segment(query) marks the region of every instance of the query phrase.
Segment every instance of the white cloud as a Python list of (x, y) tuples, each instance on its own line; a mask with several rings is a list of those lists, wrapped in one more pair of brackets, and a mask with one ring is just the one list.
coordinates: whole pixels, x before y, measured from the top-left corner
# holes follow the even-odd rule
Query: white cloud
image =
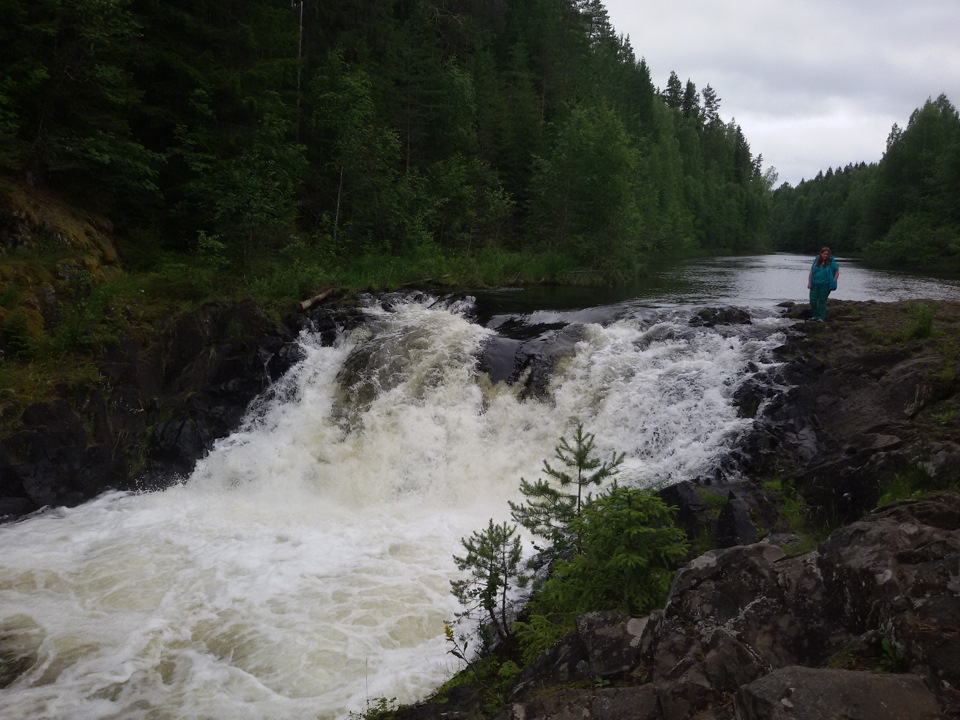
[(960, 102), (960, 5), (957, 0), (915, 0), (911, 3), (888, 0), (692, 0), (679, 3), (639, 3), (634, 0), (604, 0), (614, 29), (629, 36), (636, 55), (646, 59), (656, 85), (663, 87), (671, 71), (701, 88), (710, 83), (721, 99), (721, 116), (739, 122), (754, 154), (763, 154), (765, 167), (776, 166), (781, 181), (795, 183), (830, 167), (880, 160), (892, 124), (906, 125), (911, 113), (928, 99), (944, 92), (955, 106)]

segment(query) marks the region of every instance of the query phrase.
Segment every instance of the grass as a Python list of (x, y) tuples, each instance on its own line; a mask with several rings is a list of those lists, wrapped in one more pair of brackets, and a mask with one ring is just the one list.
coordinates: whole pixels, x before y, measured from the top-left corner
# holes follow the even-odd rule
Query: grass
[(28, 362), (0, 361), (0, 437), (5, 437), (19, 429), (23, 410), (32, 404), (50, 400), (56, 393), (56, 385), (63, 382), (72, 386), (97, 385), (103, 381), (92, 358), (71, 356), (45, 356), (40, 355)]
[(920, 303), (918, 304), (909, 304), (908, 310), (912, 318), (912, 323), (906, 331), (906, 339), (922, 339), (932, 337), (934, 333), (933, 325), (937, 310), (937, 307)]
[(825, 539), (836, 526), (832, 523), (822, 520), (810, 505), (806, 501), (790, 479), (778, 476), (762, 482), (762, 486), (770, 498), (777, 505), (780, 519), (786, 532), (797, 536), (798, 541), (782, 544), (782, 550), (793, 554), (805, 552), (812, 549)]
[(902, 500), (921, 499), (941, 491), (960, 491), (960, 477), (955, 476), (951, 478), (947, 473), (935, 479), (919, 461), (917, 464), (892, 475), (880, 482), (880, 497), (878, 501), (878, 507)]
[(350, 720), (393, 720), (399, 707), (396, 702), (396, 698), (390, 698), (380, 697), (367, 701), (367, 708), (362, 712), (351, 712), (347, 715)]

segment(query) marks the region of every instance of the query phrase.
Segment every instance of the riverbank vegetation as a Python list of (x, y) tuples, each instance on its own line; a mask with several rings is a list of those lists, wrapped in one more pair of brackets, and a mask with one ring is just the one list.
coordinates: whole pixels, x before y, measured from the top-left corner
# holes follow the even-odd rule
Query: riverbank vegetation
[(445, 273), (466, 280), (551, 279), (574, 272), (624, 280), (661, 254), (761, 251), (764, 247), (761, 230), (768, 212), (770, 182), (736, 122), (721, 119), (718, 92), (674, 76), (663, 91), (653, 86), (647, 65), (611, 24), (599, 0), (546, 0), (490, 4), (413, 2), (325, 4), (304, 0), (288, 6), (259, 0), (188, 5), (126, 0), (4, 3), (7, 22), (0, 31), (0, 60), (8, 71), (0, 88), (0, 169), (31, 186), (52, 189), (84, 209), (112, 219), (124, 265), (151, 272), (197, 254), (216, 257), (221, 269), (250, 281), (316, 284), (360, 274), (374, 287), (410, 278), (382, 269), (413, 264), (419, 278)]
[[(553, 465), (546, 459), (542, 467), (545, 477), (531, 483), (521, 477), (520, 486), (523, 502), (509, 503), (513, 520), (536, 538), (526, 569), (521, 565), (522, 549), (516, 525), (488, 523), (488, 528), (463, 539), (464, 557), (453, 556), (457, 567), (466, 576), (451, 581), (452, 593), (465, 609), (456, 617), (467, 628), (457, 634), (449, 624), (446, 631), (451, 653), (466, 665), (440, 692), (465, 683), (477, 684), (484, 696), (483, 704), (502, 704), (502, 691), (521, 669), (530, 667), (541, 654), (574, 629), (577, 617), (587, 612), (614, 610), (638, 615), (658, 607), (666, 598), (676, 566), (688, 555), (689, 544), (684, 531), (675, 524), (676, 511), (650, 490), (620, 486), (615, 482), (625, 455), (615, 453), (605, 462), (595, 451), (595, 436), (578, 423), (571, 440), (561, 437), (555, 448)], [(471, 635), (479, 639), (479, 651), (469, 652)], [(521, 592), (532, 580), (532, 592)]]
[(906, 127), (893, 126), (887, 141), (886, 151), (879, 163), (850, 165), (820, 173), (810, 181), (801, 182), (796, 188), (786, 185), (774, 191), (770, 233), (778, 250), (815, 253), (817, 244), (830, 246), (835, 253), (846, 256), (859, 256), (869, 261), (899, 268), (924, 268), (960, 274), (960, 153), (960, 115), (944, 94), (935, 99), (929, 99), (911, 115)]

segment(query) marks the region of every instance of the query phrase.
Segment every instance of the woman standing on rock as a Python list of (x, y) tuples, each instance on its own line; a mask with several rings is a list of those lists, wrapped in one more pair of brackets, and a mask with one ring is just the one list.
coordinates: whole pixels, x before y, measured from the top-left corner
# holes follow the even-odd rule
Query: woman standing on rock
[(837, 288), (837, 281), (839, 273), (839, 265), (833, 256), (829, 247), (823, 247), (813, 262), (808, 277), (808, 285), (812, 320), (819, 321), (825, 320), (826, 314), (826, 304), (829, 293)]

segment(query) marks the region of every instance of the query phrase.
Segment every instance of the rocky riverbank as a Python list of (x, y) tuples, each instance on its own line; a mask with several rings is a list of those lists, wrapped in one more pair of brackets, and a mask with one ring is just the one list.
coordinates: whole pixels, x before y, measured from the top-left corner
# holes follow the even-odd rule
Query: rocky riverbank
[[(792, 556), (769, 541), (709, 551), (679, 570), (666, 607), (640, 619), (608, 613), (580, 617), (576, 631), (521, 675), (509, 691), (508, 700), (499, 715), (500, 720), (579, 718), (630, 720), (734, 718), (754, 720), (784, 718), (930, 719), (956, 716), (960, 710), (960, 603), (957, 584), (960, 556), (960, 493), (941, 493), (925, 499), (897, 502), (837, 531), (814, 550)], [(408, 717), (439, 717), (415, 712)]]
[(129, 336), (104, 353), (99, 365), (100, 381), (77, 386), (59, 385), (54, 390), (54, 399), (23, 407), (15, 430), (0, 442), (0, 517), (14, 518), (46, 506), (77, 505), (111, 488), (128, 489), (148, 487), (189, 471), (215, 440), (235, 430), (252, 399), (291, 366), (298, 356), (293, 330), (271, 319), (251, 301), (236, 304), (214, 303), (168, 320), (148, 343)]
[[(498, 720), (590, 718), (596, 720), (843, 718), (918, 720), (960, 716), (960, 350), (960, 303), (831, 303), (829, 323), (798, 322), (779, 353), (783, 366), (741, 393), (742, 411), (748, 414), (772, 396), (747, 443), (750, 480), (735, 484), (682, 484), (664, 490), (691, 537), (715, 546), (679, 570), (665, 607), (641, 618), (599, 612), (579, 618), (577, 630), (526, 670), (508, 687)], [(397, 711), (396, 718), (479, 718), (479, 693), (461, 686), (448, 696)], [(837, 528), (810, 550), (797, 549), (796, 518), (785, 517), (785, 488), (803, 499), (804, 522)], [(877, 509), (877, 502), (899, 495), (908, 496)], [(788, 305), (787, 314), (802, 320), (803, 311)]]

